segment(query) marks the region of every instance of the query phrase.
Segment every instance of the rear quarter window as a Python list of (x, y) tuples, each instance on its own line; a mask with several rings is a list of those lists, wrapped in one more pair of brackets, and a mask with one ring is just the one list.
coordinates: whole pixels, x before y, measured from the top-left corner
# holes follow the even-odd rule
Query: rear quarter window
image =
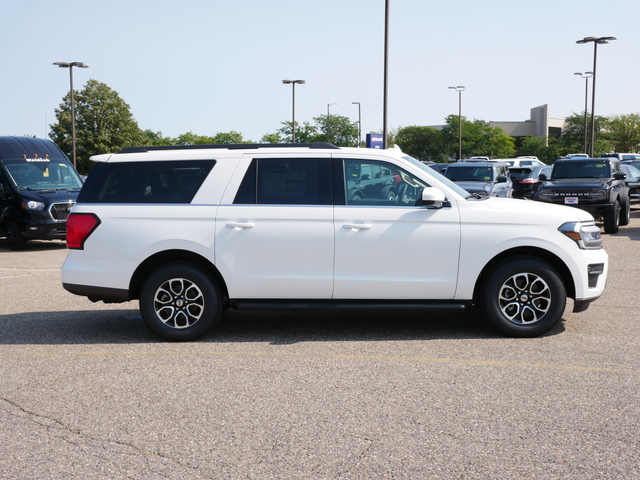
[(191, 160), (187, 161), (128, 162), (120, 163), (108, 163), (92, 170), (77, 203), (154, 204), (162, 203), (173, 204), (186, 204), (190, 203), (215, 164), (215, 160)]

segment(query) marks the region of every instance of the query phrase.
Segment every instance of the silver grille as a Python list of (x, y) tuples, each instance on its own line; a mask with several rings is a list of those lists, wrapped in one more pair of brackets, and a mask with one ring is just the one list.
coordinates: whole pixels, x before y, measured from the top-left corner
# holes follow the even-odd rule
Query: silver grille
[(54, 221), (66, 221), (70, 210), (76, 202), (70, 201), (69, 202), (52, 204), (50, 208), (50, 213)]

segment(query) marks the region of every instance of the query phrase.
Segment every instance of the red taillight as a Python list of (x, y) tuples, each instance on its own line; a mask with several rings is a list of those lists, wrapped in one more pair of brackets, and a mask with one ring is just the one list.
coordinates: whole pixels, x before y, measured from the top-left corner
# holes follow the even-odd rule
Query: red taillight
[(67, 219), (66, 234), (67, 247), (70, 249), (83, 249), (84, 243), (89, 236), (97, 227), (100, 223), (99, 219), (95, 214), (87, 213), (71, 213)]
[(539, 183), (539, 180), (532, 178), (526, 178), (524, 179), (519, 181), (518, 183), (525, 184), (532, 184)]

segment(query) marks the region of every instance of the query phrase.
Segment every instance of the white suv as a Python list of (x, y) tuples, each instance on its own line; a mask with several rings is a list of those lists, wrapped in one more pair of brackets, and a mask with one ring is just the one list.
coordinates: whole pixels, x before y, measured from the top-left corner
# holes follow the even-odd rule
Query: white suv
[[(564, 313), (567, 296), (574, 299), (574, 311), (582, 311), (603, 293), (609, 262), (592, 216), (580, 209), (515, 199), (474, 196), (420, 162), (395, 149), (340, 148), (327, 144), (140, 147), (91, 158), (96, 162), (67, 221), (68, 255), (61, 272), (64, 289), (95, 301), (120, 302), (138, 299), (143, 319), (156, 334), (168, 340), (194, 340), (205, 334), (220, 318), (224, 309), (333, 309), (337, 308), (425, 310), (480, 307), (489, 321), (506, 335), (525, 337), (541, 335), (553, 328)], [(366, 195), (348, 194), (361, 182)]]

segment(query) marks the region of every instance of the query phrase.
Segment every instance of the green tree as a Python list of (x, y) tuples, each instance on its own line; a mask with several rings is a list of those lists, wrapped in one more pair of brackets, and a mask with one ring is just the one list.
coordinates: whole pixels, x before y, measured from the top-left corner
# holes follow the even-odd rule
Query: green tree
[(443, 137), (440, 131), (434, 127), (416, 126), (408, 126), (410, 127), (399, 128), (395, 137), (395, 141), (402, 150), (404, 152), (419, 160), (427, 160), (437, 162), (444, 162), (449, 159), (446, 151)]
[(328, 142), (338, 146), (351, 147), (356, 147), (358, 144), (358, 122), (352, 122), (347, 116), (333, 115), (321, 115), (314, 118), (319, 131), (319, 135), (315, 141), (322, 142)]
[(626, 152), (633, 153), (640, 152), (640, 114), (630, 114), (626, 115), (614, 116), (609, 119), (609, 136), (613, 151), (620, 152)]
[[(76, 133), (77, 168), (80, 173), (87, 173), (92, 167), (89, 157), (93, 155), (114, 152), (126, 147), (148, 144), (149, 138), (139, 127), (137, 123), (133, 118), (128, 104), (123, 101), (117, 93), (105, 84), (92, 79), (86, 83), (83, 90), (74, 93), (75, 99)], [(51, 125), (50, 137), (70, 158), (72, 154), (70, 93), (63, 98), (63, 102), (56, 111), (57, 123)]]
[(561, 155), (559, 152), (563, 147), (561, 141), (554, 137), (526, 137), (521, 141), (521, 145), (518, 154), (523, 155), (535, 156), (546, 164), (551, 164)]
[(280, 133), (276, 132), (271, 134), (266, 134), (261, 138), (260, 143), (277, 144), (281, 143), (285, 143), (283, 138)]
[[(467, 120), (463, 116), (462, 125), (462, 153), (464, 158), (468, 158), (474, 156), (488, 156), (494, 158), (510, 158), (514, 156), (516, 151), (515, 146), (515, 140), (498, 127), (492, 127), (482, 120), (477, 119), (472, 122)], [(441, 132), (443, 136), (444, 146), (444, 151), (448, 158), (456, 158), (459, 144), (459, 117), (456, 115), (449, 115), (446, 119), (446, 123)]]
[[(301, 127), (298, 122), (295, 122), (296, 143), (311, 143), (323, 140), (318, 140), (318, 128), (305, 121)], [(267, 142), (270, 143), (292, 143), (292, 122), (286, 121), (281, 123), (282, 127), (274, 134), (270, 138), (280, 140), (277, 142)]]
[(213, 144), (234, 144), (251, 143), (248, 141), (243, 139), (243, 137), (241, 133), (233, 131), (228, 132), (219, 132), (211, 138)]
[[(584, 148), (584, 112), (579, 114), (574, 113), (570, 116), (565, 118), (565, 126), (560, 140), (561, 145), (557, 153), (561, 156), (572, 153), (583, 152)], [(611, 151), (611, 144), (609, 141), (609, 134), (610, 122), (608, 118), (596, 115), (594, 127), (596, 140), (594, 151), (594, 156), (598, 157), (603, 153)], [(589, 116), (587, 123), (588, 136), (590, 139), (591, 131), (591, 121)]]
[(162, 146), (173, 145), (174, 140), (169, 137), (163, 137), (162, 132), (155, 132), (149, 129), (148, 129), (143, 132), (147, 140), (145, 144), (153, 146)]

